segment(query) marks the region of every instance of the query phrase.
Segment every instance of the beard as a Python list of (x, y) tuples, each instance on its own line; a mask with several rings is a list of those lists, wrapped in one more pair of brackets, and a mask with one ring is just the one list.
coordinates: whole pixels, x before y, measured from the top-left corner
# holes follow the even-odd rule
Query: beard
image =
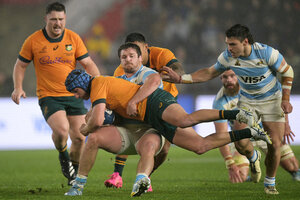
[(125, 73), (129, 73), (129, 74), (137, 72), (136, 71), (136, 70), (133, 66), (132, 64), (126, 64), (125, 68), (124, 66), (123, 68)]
[(239, 86), (238, 81), (237, 83), (233, 85), (234, 84), (230, 84), (224, 85), (225, 90), (227, 95), (232, 96), (236, 96), (234, 95), (238, 94), (239, 90)]

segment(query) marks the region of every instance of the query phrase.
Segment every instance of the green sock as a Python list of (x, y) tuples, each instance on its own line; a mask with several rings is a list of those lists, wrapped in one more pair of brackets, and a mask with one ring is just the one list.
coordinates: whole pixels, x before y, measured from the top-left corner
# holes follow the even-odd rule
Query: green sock
[(234, 119), (236, 119), (236, 115), (241, 111), (237, 110), (221, 110), (220, 109), (219, 114), (220, 119), (236, 120)]
[(229, 131), (230, 139), (231, 137), (231, 142), (239, 141), (240, 140), (246, 138), (250, 138), (252, 137), (251, 132), (252, 131), (248, 128), (240, 130)]
[(115, 160), (114, 171), (114, 172), (118, 172), (121, 177), (122, 175), (123, 169), (125, 165), (125, 163), (127, 159), (125, 158), (123, 158), (116, 156)]
[(63, 150), (58, 150), (59, 152), (59, 158), (65, 160), (70, 160), (69, 154), (67, 148), (67, 144), (61, 149)]

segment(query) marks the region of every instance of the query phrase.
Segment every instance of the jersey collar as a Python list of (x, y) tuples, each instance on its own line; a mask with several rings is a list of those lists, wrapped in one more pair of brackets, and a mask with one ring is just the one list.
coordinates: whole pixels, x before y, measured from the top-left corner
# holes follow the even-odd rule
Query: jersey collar
[(53, 39), (49, 37), (47, 33), (45, 28), (42, 29), (44, 35), (47, 40), (51, 43), (61, 42), (63, 38), (65, 31), (65, 29), (62, 34), (59, 38)]

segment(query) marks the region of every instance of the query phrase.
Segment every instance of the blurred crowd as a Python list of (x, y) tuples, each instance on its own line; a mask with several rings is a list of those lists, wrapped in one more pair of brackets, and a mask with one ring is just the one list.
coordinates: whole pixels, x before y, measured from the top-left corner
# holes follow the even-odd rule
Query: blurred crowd
[[(300, 39), (299, 27), (300, 19), (300, 0), (226, 0), (121, 0), (117, 0), (114, 7), (109, 9), (106, 13), (99, 13), (99, 18), (86, 33), (82, 35), (92, 57), (95, 61), (103, 74), (112, 75), (114, 70), (119, 64), (119, 60), (117, 54), (117, 49), (124, 40), (126, 35), (131, 32), (140, 32), (145, 35), (148, 43), (152, 46), (164, 47), (173, 51), (176, 56), (183, 64), (184, 68), (187, 73), (192, 72), (202, 67), (206, 67), (215, 63), (218, 56), (225, 48), (225, 37), (224, 32), (231, 26), (237, 23), (247, 25), (250, 29), (254, 37), (255, 41), (267, 44), (279, 50), (284, 56), (289, 64), (293, 66), (296, 77), (300, 76), (300, 70), (297, 68), (300, 63), (300, 51), (299, 53)], [(181, 93), (207, 93), (214, 94), (220, 86), (220, 82), (214, 80), (211, 84), (207, 84), (201, 91), (196, 91), (198, 86), (182, 86)], [(292, 94), (300, 94), (300, 82), (295, 78), (293, 87)], [(11, 64), (11, 70), (5, 67), (5, 75), (11, 73), (17, 54)], [(20, 44), (10, 48), (16, 48), (15, 53), (19, 52)], [(20, 42), (25, 38), (21, 38), (16, 41)], [(43, 10), (38, 14), (43, 13)]]
[[(231, 26), (237, 23), (248, 25), (254, 37), (255, 41), (267, 44), (279, 50), (284, 56), (289, 64), (294, 67), (295, 77), (300, 76), (300, 70), (296, 69), (300, 62), (300, 52), (297, 51), (300, 44), (300, 36), (298, 27), (300, 22), (300, 1), (294, 0), (247, 0), (243, 1), (237, 0), (171, 0), (162, 0), (158, 1), (142, 0), (132, 6), (127, 8), (124, 19), (125, 29), (116, 40), (109, 43), (102, 38), (102, 45), (108, 46), (112, 49), (122, 43), (126, 35), (131, 32), (136, 31), (143, 33), (150, 45), (169, 48), (183, 64), (186, 72), (192, 72), (202, 67), (206, 67), (215, 63), (218, 56), (226, 47), (224, 42), (225, 38), (224, 32)], [(114, 51), (109, 56), (107, 51), (102, 50), (100, 58), (102, 66), (116, 66), (116, 55)], [(293, 93), (300, 93), (300, 84), (296, 79), (294, 82)], [(211, 84), (212, 89), (206, 90), (215, 92), (220, 85)], [(113, 72), (114, 67), (105, 69), (109, 75)]]

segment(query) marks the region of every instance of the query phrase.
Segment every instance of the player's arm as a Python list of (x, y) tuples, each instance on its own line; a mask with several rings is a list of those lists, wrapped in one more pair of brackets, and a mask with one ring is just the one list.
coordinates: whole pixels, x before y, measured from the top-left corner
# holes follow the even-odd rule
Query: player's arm
[(293, 81), (294, 75), (293, 68), (289, 65), (286, 63), (285, 59), (283, 59), (278, 70), (281, 76), (282, 92), (282, 102), (281, 106), (285, 114), (291, 113), (293, 108), (291, 104), (290, 103), (290, 95)]
[(83, 66), (87, 73), (88, 73), (94, 77), (95, 76), (100, 75), (100, 74), (99, 70), (97, 66), (91, 58), (90, 56), (87, 57), (80, 60), (79, 59), (79, 63)]
[(184, 73), (184, 71), (181, 63), (177, 61), (177, 62), (172, 63), (169, 67), (175, 72), (179, 75), (183, 75)]
[(137, 112), (137, 104), (146, 98), (156, 90), (159, 86), (161, 82), (161, 79), (159, 74), (157, 73), (153, 73), (146, 78), (143, 84), (137, 92), (132, 98), (129, 102), (127, 108), (127, 114), (131, 116), (136, 116)]
[(25, 72), (27, 67), (29, 64), (29, 63), (21, 61), (18, 57), (14, 67), (13, 73), (13, 77), (14, 89), (11, 96), (12, 100), (17, 104), (19, 104), (20, 100), (21, 97), (26, 98), (26, 94), (24, 90), (23, 89), (23, 81), (25, 76)]
[(291, 129), (289, 123), (288, 114), (286, 114), (285, 117), (285, 126), (284, 139), (284, 143), (288, 143), (289, 144), (292, 142), (290, 141), (294, 141), (293, 137), (294, 139), (295, 135)]
[(184, 84), (198, 83), (205, 82), (214, 78), (221, 74), (222, 72), (216, 70), (214, 66), (215, 65), (212, 66), (207, 68), (203, 68), (197, 71), (190, 74), (184, 74), (180, 76), (170, 68), (166, 67), (163, 67), (162, 70), (163, 74), (164, 72), (163, 79), (165, 81), (177, 83), (186, 83)]
[[(229, 145), (225, 145), (219, 148), (220, 152), (224, 159), (226, 167), (228, 170), (229, 176), (229, 180), (233, 183), (239, 183), (243, 182), (243, 180), (240, 174), (240, 171), (238, 166), (236, 165), (232, 155), (230, 149)], [(227, 122), (214, 122), (215, 127), (217, 135), (218, 134), (223, 134), (223, 133), (228, 131)]]
[(86, 124), (82, 124), (81, 128), (80, 126), (80, 131), (83, 135), (87, 136), (88, 134), (93, 132), (97, 129), (103, 125), (104, 119), (104, 113), (106, 108), (106, 104), (104, 103), (100, 103), (95, 105), (94, 105), (92, 109), (89, 117), (87, 120)]

